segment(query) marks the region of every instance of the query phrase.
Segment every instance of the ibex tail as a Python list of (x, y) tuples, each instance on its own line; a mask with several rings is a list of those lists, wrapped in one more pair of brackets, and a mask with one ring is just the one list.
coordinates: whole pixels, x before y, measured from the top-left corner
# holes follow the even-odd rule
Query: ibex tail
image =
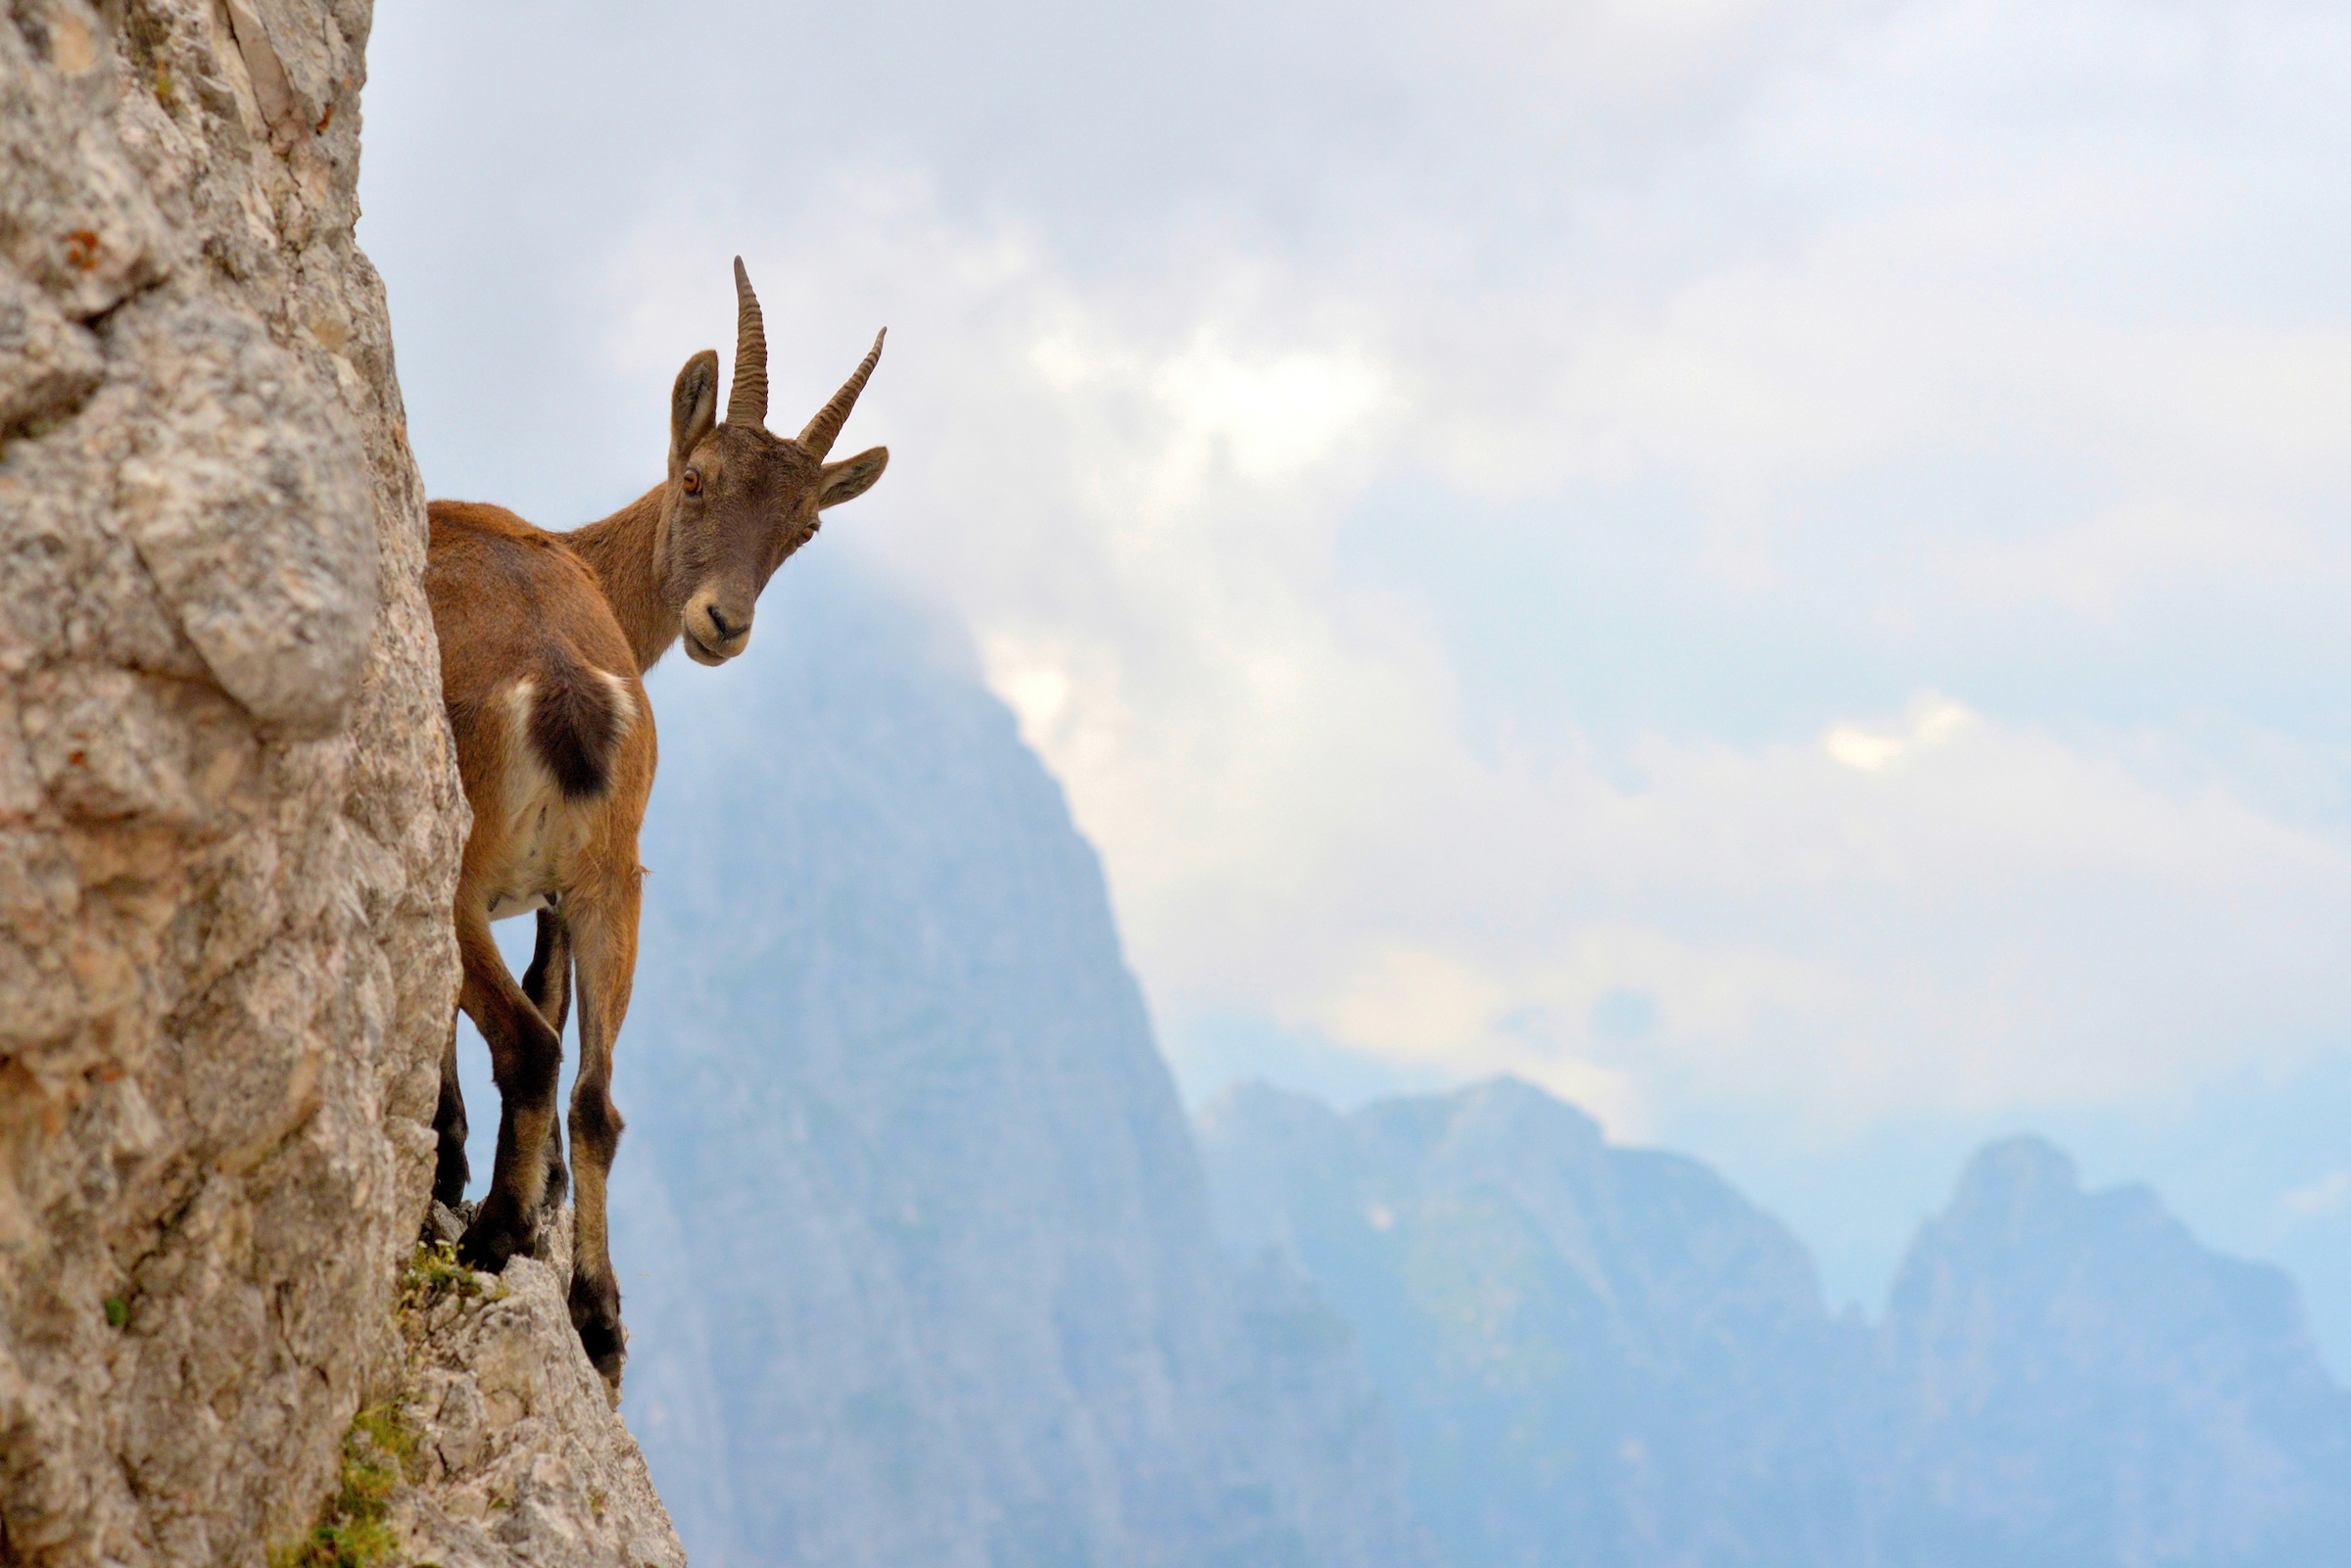
[(547, 661), (536, 675), (528, 732), (531, 745), (567, 799), (582, 800), (601, 795), (609, 785), (615, 746), (631, 715), (626, 689), (616, 678), (588, 666), (564, 650)]

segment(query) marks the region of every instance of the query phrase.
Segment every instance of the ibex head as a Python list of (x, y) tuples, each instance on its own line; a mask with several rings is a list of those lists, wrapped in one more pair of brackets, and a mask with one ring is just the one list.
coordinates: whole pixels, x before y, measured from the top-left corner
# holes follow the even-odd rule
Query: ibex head
[(746, 647), (758, 596), (777, 566), (817, 532), (820, 511), (862, 494), (881, 476), (888, 462), (888, 449), (877, 447), (840, 461), (824, 460), (883, 352), (882, 334), (850, 378), (793, 440), (767, 431), (766, 348), (759, 307), (740, 258), (735, 260), (740, 340), (726, 419), (717, 421), (718, 357), (707, 350), (688, 360), (673, 389), (672, 439), (659, 556), (664, 597), (676, 613), (688, 656), (704, 665), (721, 664)]

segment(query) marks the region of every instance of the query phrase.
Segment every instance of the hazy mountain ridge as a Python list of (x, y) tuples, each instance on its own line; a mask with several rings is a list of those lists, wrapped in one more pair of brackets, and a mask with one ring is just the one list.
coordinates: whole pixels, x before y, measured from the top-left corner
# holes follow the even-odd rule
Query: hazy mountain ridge
[(1357, 1325), (1369, 1370), (1394, 1408), (1415, 1504), (1456, 1564), (1845, 1561), (1855, 1528), (1854, 1490), (1839, 1449), (1820, 1431), (1818, 1393), (1866, 1356), (1856, 1332), (1828, 1318), (1807, 1257), (1796, 1239), (1694, 1160), (1606, 1147), (1596, 1122), (1530, 1087), (1507, 1079), (1461, 1095), (1384, 1102), (1343, 1117), (1310, 1100), (1252, 1085), (1223, 1096), (1198, 1120), (1222, 1231), (1244, 1256), (1271, 1247), (1290, 1259)]
[(1881, 1322), (1829, 1314), (1804, 1245), (1698, 1160), (1608, 1146), (1589, 1117), (1519, 1082), (1381, 1102), (1348, 1114), (1260, 1086), (1236, 1090), (1187, 1130), (1124, 960), (1096, 860), (970, 658), (820, 559), (778, 580), (749, 662), (658, 683), (665, 771), (644, 856), (654, 871), (620, 1091), (632, 1123), (613, 1197), (633, 1342), (629, 1412), (697, 1563), (1350, 1566), (1355, 1565), (1900, 1568), (2324, 1562), (2351, 1494), (2345, 1398), (2320, 1365), (2283, 1274), (2206, 1252), (2142, 1190), (2084, 1195), (2063, 1156), (2028, 1139), (1986, 1150), (1915, 1247)]
[(1197, 1118), (1221, 1231), (1237, 1252), (1288, 1258), (1358, 1326), (1369, 1370), (1393, 1405), (1417, 1506), (1457, 1568), (1542, 1563), (1865, 1564), (1874, 1567), (2319, 1563), (2340, 1544), (2351, 1496), (2351, 1401), (2324, 1370), (2285, 1274), (2208, 1252), (2142, 1187), (2085, 1195), (2066, 1157), (2032, 1138), (1991, 1145), (1971, 1164), (1948, 1210), (1923, 1228), (1876, 1327), (1827, 1314), (1801, 1245), (1697, 1161), (1607, 1146), (1588, 1117), (1508, 1079), (1461, 1093), (1376, 1103), (1347, 1116), (1258, 1084), (1236, 1087)]
[(1119, 944), (1096, 858), (1072, 827), (1059, 791), (957, 652), (838, 572), (798, 561), (768, 593), (753, 651), (738, 670), (688, 673), (654, 690), (663, 728), (663, 794), (644, 845), (653, 875), (619, 1097), (632, 1125), (615, 1177), (616, 1247), (634, 1331), (629, 1406), (697, 1563), (1407, 1565), (1417, 1560), (1383, 1419), (1336, 1316), (1276, 1271), (1243, 1275), (1215, 1245), (1198, 1160)]
[(2205, 1250), (2143, 1185), (2084, 1194), (2071, 1161), (2043, 1142), (2024, 1137), (1990, 1146), (1970, 1164), (1947, 1210), (1924, 1227), (1895, 1284), (1877, 1345), (1877, 1560), (1902, 1566), (1948, 1562), (2317, 1564), (2340, 1555), (2351, 1537), (2351, 1400), (2319, 1361), (2292, 1280), (2280, 1270)]

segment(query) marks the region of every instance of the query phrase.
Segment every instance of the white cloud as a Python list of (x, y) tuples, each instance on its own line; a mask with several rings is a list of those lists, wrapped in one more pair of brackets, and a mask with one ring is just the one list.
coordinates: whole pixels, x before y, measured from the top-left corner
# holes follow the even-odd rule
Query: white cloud
[[(1841, 717), (1805, 742), (1644, 738), (1615, 765), (1538, 728), (1497, 752), (1470, 735), (1450, 651), (1408, 594), (1348, 581), (1333, 551), (1349, 508), (1427, 456), (1416, 436), (1474, 424), (1531, 444), (1557, 400), (1516, 412), (1488, 386), (1446, 401), (1389, 347), (1266, 308), (1257, 259), (1236, 253), (1147, 312), (1082, 276), (1034, 234), (955, 223), (916, 178), (868, 179), (856, 223), (749, 237), (774, 322), (895, 315), (891, 357), (858, 420), (900, 454), (888, 495), (844, 526), (858, 547), (973, 625), (988, 678), (1068, 786), (1082, 828), (1102, 846), (1133, 958), (1164, 1020), (1255, 1014), (1397, 1061), (1520, 1072), (1595, 1107), (1621, 1135), (1651, 1124), (1658, 1095), (1726, 1097), (1840, 1127), (1917, 1110), (2091, 1104), (2184, 1093), (2259, 1049), (2300, 1051), (2347, 1022), (2326, 975), (2351, 954), (2351, 866), (2339, 839), (2274, 821), (2227, 787), (2148, 778), (2127, 736), (2046, 732), (1925, 690), (1896, 714)], [(1805, 377), (1821, 347), (1793, 323), (1757, 340), (1751, 309), (1724, 305), (1580, 369), (1590, 419), (1615, 420), (1624, 473), (1693, 470), (1757, 496), (1919, 443), (1937, 396), (1917, 387), (1851, 422), (1870, 378)], [(1933, 576), (1944, 594), (2106, 615), (2164, 574), (2305, 572), (2330, 556), (2305, 523), (2236, 537), (2209, 513), (2163, 501), (2113, 508), (2036, 540), (1953, 534)], [(642, 237), (614, 352), (652, 372), (712, 309), (704, 267), (668, 225)], [(1590, 1022), (1601, 998), (1630, 988), (1657, 999), (1657, 1026), (1636, 1041), (1609, 1039)], [(1818, 309), (1829, 285), (1805, 275), (1775, 298)], [(837, 372), (827, 364), (797, 374), (811, 403)], [(1428, 518), (1426, 549), (1448, 548), (1442, 512)], [(1702, 530), (1680, 570), (1721, 544)], [(1856, 332), (1836, 352), (1882, 356)]]
[(1833, 726), (1823, 737), (1822, 748), (1831, 759), (1862, 773), (1878, 773), (1920, 751), (1943, 743), (1977, 722), (1977, 716), (1962, 705), (1930, 695), (1913, 704), (1913, 711), (1904, 724), (1892, 730), (1880, 730), (1849, 723)]
[[(779, 406), (815, 407), (885, 322), (891, 347), (848, 439), (891, 444), (890, 479), (828, 532), (972, 627), (985, 668), (1102, 848), (1131, 953), (1163, 1021), (1258, 1016), (1401, 1060), (1529, 1074), (1636, 1128), (1676, 1099), (1845, 1125), (1930, 1109), (2123, 1104), (2290, 1062), (2350, 1034), (2351, 852), (2334, 702), (2279, 689), (2339, 675), (2351, 370), (2336, 263), (2351, 213), (2337, 137), (2351, 35), (2325, 8), (2263, 4), (1495, 4), (1468, 13), (1292, 5), (1218, 14), (1247, 48), (1216, 48), (1145, 12), (1073, 31), (1056, 13), (1007, 15), (980, 38), (893, 12), (828, 15), (797, 47), (892, 62), (875, 77), (815, 71), (683, 147), (580, 120), (567, 66), (506, 107), (532, 149), (571, 126), (605, 158), (578, 222), (628, 221), (552, 261), (599, 374), (581, 428), (630, 408), (651, 477), (669, 376), (732, 321), (725, 259), (742, 249), (767, 304)], [(1412, 519), (1373, 549), (1349, 531), (1379, 507)], [(1610, 1025), (1609, 997), (1651, 998), (1638, 1030)], [(627, 466), (567, 428), (583, 472)], [(1621, 691), (1631, 716), (1609, 730), (1590, 710)], [(1608, 634), (1544, 639), (1578, 616)], [(711, 70), (752, 72), (749, 41)]]
[(2290, 1190), (2281, 1197), (2282, 1206), (2296, 1218), (2308, 1218), (2340, 1212), (2351, 1200), (2351, 1171), (2337, 1171), (2310, 1184)]

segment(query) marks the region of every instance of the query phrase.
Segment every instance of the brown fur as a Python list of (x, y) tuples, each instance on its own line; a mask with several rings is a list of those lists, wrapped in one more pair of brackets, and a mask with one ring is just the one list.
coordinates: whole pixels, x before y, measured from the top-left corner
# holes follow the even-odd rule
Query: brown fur
[[(454, 916), (464, 974), (458, 1002), (488, 1042), (503, 1108), (493, 1180), (459, 1247), (475, 1265), (501, 1268), (576, 1180), (572, 1317), (589, 1354), (618, 1398), (625, 1343), (605, 1226), (605, 1182), (623, 1124), (609, 1095), (612, 1051), (633, 985), (642, 878), (637, 839), (657, 763), (653, 718), (640, 677), (683, 636), (696, 662), (721, 663), (746, 646), (756, 598), (772, 572), (816, 531), (819, 510), (868, 489), (888, 460), (883, 448), (828, 464), (824, 454), (880, 347), (799, 442), (764, 429), (764, 348), (755, 304), (737, 262), (744, 330), (729, 423), (716, 422), (717, 356), (708, 351), (690, 359), (673, 390), (671, 457), (666, 481), (609, 517), (565, 536), (544, 532), (494, 504), (433, 501), (425, 584), (440, 640), (445, 699), (474, 823), (462, 857)], [(436, 1196), (455, 1205), (468, 1178), (454, 1022), (442, 1068)], [(567, 1178), (555, 1107), (563, 1026), (576, 991), (581, 1056), (569, 1116), (574, 1169)], [(493, 919), (538, 910), (538, 950), (520, 984), (510, 974), (489, 931)]]

